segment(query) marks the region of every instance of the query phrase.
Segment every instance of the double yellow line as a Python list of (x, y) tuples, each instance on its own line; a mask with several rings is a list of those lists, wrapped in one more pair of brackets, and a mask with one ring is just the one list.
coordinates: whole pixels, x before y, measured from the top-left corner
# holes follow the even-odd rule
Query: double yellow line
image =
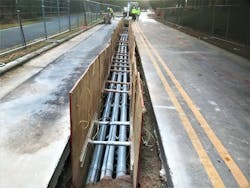
[(223, 182), (220, 176), (211, 161), (200, 141), (187, 116), (175, 95), (173, 91), (163, 73), (159, 65), (160, 63), (169, 77), (170, 78), (192, 112), (202, 128), (222, 159), (230, 170), (236, 181), (240, 187), (244, 188), (249, 187), (249, 182), (226, 149), (211, 128), (206, 120), (200, 112), (189, 96), (175, 77), (164, 61), (159, 54), (152, 45), (139, 27), (136, 22), (133, 26), (138, 34), (138, 35), (143, 46), (146, 50), (149, 57), (155, 69), (163, 84), (165, 89), (169, 96), (179, 115), (179, 117), (193, 145), (202, 163), (211, 182), (214, 187), (225, 187)]

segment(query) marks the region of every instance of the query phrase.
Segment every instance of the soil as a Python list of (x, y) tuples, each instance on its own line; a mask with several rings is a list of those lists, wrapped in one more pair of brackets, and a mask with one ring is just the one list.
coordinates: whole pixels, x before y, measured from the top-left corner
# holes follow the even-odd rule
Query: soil
[[(142, 141), (139, 168), (140, 168), (139, 175), (138, 188), (167, 188), (167, 183), (161, 179), (160, 175), (160, 171), (162, 167), (160, 159), (158, 150), (157, 139), (154, 134), (157, 124), (154, 115), (152, 106), (147, 88), (142, 71), (140, 61), (140, 57), (137, 58), (138, 64), (138, 68), (141, 73), (142, 82), (143, 90), (144, 102), (146, 109), (146, 111), (143, 116), (143, 122)], [(67, 161), (63, 171), (58, 181), (56, 188), (70, 188), (71, 176), (71, 172), (70, 155)], [(109, 187), (123, 187), (127, 185), (127, 184), (118, 185), (115, 181), (110, 181), (111, 183)], [(98, 187), (103, 187), (101, 182)], [(104, 185), (108, 185), (106, 181)], [(87, 186), (90, 187), (92, 186)]]
[[(140, 164), (139, 181), (138, 188), (167, 188), (167, 183), (162, 180), (160, 176), (161, 164), (158, 151), (157, 140), (154, 134), (156, 123), (154, 118), (150, 100), (147, 90), (145, 82), (143, 81), (144, 100), (145, 106), (147, 110), (143, 117), (143, 123), (142, 142), (140, 158)], [(60, 177), (59, 178), (56, 188), (70, 188), (71, 184), (70, 185), (71, 179), (71, 170), (70, 157), (66, 160), (66, 164)], [(109, 185), (108, 187), (120, 187), (124, 188), (128, 184), (124, 184), (118, 186), (114, 181), (110, 181), (110, 185), (106, 181), (105, 185)], [(103, 187), (101, 183), (98, 187)]]
[(167, 184), (160, 176), (160, 171), (162, 166), (161, 163), (159, 156), (159, 149), (157, 143), (157, 139), (154, 134), (157, 124), (155, 119), (153, 110), (149, 94), (146, 83), (141, 64), (140, 59), (140, 58), (137, 54), (137, 66), (139, 71), (141, 75), (143, 91), (144, 102), (145, 108), (146, 106), (146, 111), (143, 116), (143, 121), (142, 142), (140, 158), (140, 162), (139, 183), (139, 187), (144, 188), (167, 188)]
[(0, 56), (0, 63), (4, 63), (6, 64), (12, 61), (25, 55), (41, 48), (51, 43), (49, 43), (45, 41), (41, 42), (40, 42), (31, 46), (29, 46), (25, 48), (18, 50), (17, 51), (10, 54), (5, 54), (7, 55)]
[(140, 187), (145, 188), (163, 188), (167, 187), (165, 182), (161, 180), (160, 176), (161, 164), (159, 157), (157, 142), (157, 140), (155, 137), (154, 133), (156, 125), (156, 123), (153, 116), (153, 112), (152, 112), (150, 99), (147, 93), (146, 91), (145, 93), (146, 88), (146, 84), (144, 83), (143, 82), (144, 89), (143, 87), (144, 93), (144, 100), (145, 106), (147, 110), (143, 118), (143, 126), (142, 141), (143, 145), (141, 147), (141, 155), (140, 166), (139, 183)]

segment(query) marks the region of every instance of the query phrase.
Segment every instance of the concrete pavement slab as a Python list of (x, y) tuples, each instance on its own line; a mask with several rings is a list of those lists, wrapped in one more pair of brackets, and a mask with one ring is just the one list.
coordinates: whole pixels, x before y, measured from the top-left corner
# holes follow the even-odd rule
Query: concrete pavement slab
[(71, 40), (16, 69), (7, 73), (0, 77), (1, 90), (0, 107), (0, 169), (0, 187), (9, 188), (21, 187), (30, 188), (42, 188), (47, 187), (55, 170), (70, 136), (69, 109), (68, 93), (71, 88), (97, 54), (106, 46), (113, 30), (116, 26), (118, 21), (114, 21), (111, 25), (99, 26), (95, 29), (89, 31), (89, 35), (82, 34)]

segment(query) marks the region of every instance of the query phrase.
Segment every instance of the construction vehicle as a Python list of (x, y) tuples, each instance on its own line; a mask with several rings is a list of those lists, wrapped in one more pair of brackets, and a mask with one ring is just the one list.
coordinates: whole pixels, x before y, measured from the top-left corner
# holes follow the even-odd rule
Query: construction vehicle
[(103, 16), (104, 24), (111, 24), (111, 21), (112, 17), (110, 13), (105, 13)]

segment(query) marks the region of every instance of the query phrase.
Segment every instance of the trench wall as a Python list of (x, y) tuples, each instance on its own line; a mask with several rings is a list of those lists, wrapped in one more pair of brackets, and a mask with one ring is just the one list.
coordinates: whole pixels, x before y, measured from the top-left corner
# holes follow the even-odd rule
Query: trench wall
[[(112, 34), (110, 42), (104, 50), (91, 62), (89, 66), (76, 83), (70, 92), (70, 104), (71, 138), (71, 152), (72, 174), (72, 188), (83, 187), (87, 177), (93, 151), (93, 145), (87, 144), (88, 140), (91, 135), (89, 135), (90, 129), (93, 128), (93, 122), (97, 117), (103, 102), (102, 99), (103, 88), (110, 69), (111, 61), (113, 55), (119, 39), (119, 35), (121, 32), (125, 22), (122, 20)], [(137, 186), (137, 185), (139, 154), (141, 138), (142, 115), (144, 110), (142, 92), (140, 84), (140, 76), (137, 70), (135, 54), (135, 42), (132, 27), (129, 26), (128, 33), (129, 31), (129, 51), (130, 71), (131, 69), (130, 77), (132, 84), (130, 87), (130, 119), (131, 123), (129, 140), (131, 140), (132, 144), (130, 148), (130, 175), (133, 188)]]

